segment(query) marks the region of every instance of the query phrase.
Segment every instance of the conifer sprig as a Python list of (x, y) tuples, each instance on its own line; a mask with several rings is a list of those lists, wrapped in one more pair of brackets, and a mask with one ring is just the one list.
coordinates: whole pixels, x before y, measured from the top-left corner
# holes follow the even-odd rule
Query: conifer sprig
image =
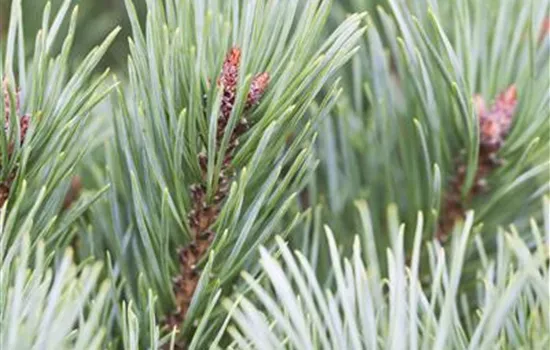
[[(63, 203), (76, 165), (88, 150), (87, 145), (90, 139), (83, 136), (89, 123), (91, 110), (109, 93), (111, 86), (101, 89), (109, 71), (99, 76), (92, 76), (95, 67), (107, 50), (117, 33), (116, 28), (103, 43), (91, 51), (74, 71), (69, 66), (69, 57), (74, 38), (78, 8), (73, 9), (64, 39), (61, 30), (73, 2), (65, 0), (55, 17), (51, 19), (51, 4), (46, 5), (43, 13), (42, 28), (36, 36), (36, 42), (32, 56), (27, 57), (23, 29), (21, 0), (12, 2), (7, 40), (3, 48), (0, 74), (3, 78), (2, 87), (2, 102), (0, 118), (6, 122), (2, 131), (0, 144), (2, 187), (3, 196), (9, 194), (1, 204), (6, 207), (9, 219), (6, 223), (5, 235), (13, 235), (13, 228), (21, 225), (37, 202), (41, 205), (34, 215), (35, 225), (39, 230), (29, 232), (32, 242), (39, 235), (49, 247), (57, 247), (63, 250), (70, 241), (74, 231), (68, 229), (97, 197), (97, 193), (92, 194), (69, 210), (63, 210)], [(61, 38), (63, 43), (59, 52), (54, 52), (53, 42)], [(57, 228), (46, 231), (45, 227)], [(46, 232), (52, 236), (45, 237)]]
[[(200, 348), (223, 319), (219, 308), (213, 302), (232, 289), (241, 268), (257, 269), (253, 258), (260, 243), (268, 245), (276, 233), (289, 233), (303, 215), (293, 210), (296, 192), (302, 188), (315, 165), (312, 151), (315, 128), (333, 106), (340, 91), (333, 81), (334, 74), (356, 51), (355, 44), (363, 32), (360, 14), (351, 16), (323, 42), (321, 36), (330, 8), (330, 1), (311, 0), (302, 6), (292, 1), (247, 2), (210, 0), (205, 2), (182, 1), (174, 4), (170, 1), (149, 2), (147, 18), (143, 29), (131, 1), (126, 1), (133, 33), (128, 64), (129, 82), (115, 99), (114, 122), (115, 138), (107, 151), (107, 179), (112, 185), (108, 195), (94, 210), (93, 221), (105, 221), (88, 239), (94, 242), (93, 255), (102, 257), (107, 250), (112, 258), (114, 275), (124, 281), (123, 297), (132, 301), (141, 324), (147, 324), (148, 288), (157, 296), (157, 314), (163, 320), (168, 331), (177, 324), (177, 343)], [(328, 88), (315, 113), (308, 113), (322, 88)], [(149, 339), (144, 332), (141, 340)]]
[(492, 108), (487, 108), (483, 97), (478, 95), (474, 96), (475, 113), (478, 119), (480, 134), (480, 141), (477, 165), (474, 184), (467, 195), (463, 200), (462, 189), (465, 185), (466, 167), (461, 159), (457, 159), (454, 178), (450, 182), (448, 191), (445, 193), (436, 236), (442, 241), (446, 240), (456, 221), (464, 215), (465, 208), (471, 201), (473, 196), (483, 194), (488, 191), (487, 179), (496, 168), (502, 165), (503, 161), (499, 159), (497, 153), (502, 147), (512, 125), (514, 113), (517, 106), (517, 88), (513, 85), (498, 95)]
[[(170, 329), (179, 326), (184, 319), (199, 281), (200, 273), (197, 269), (197, 265), (203, 258), (216, 235), (210, 228), (218, 218), (221, 206), (228, 196), (231, 179), (231, 175), (235, 170), (230, 167), (234, 152), (238, 145), (238, 139), (247, 130), (248, 124), (245, 117), (240, 117), (237, 125), (231, 134), (228, 147), (223, 156), (223, 163), (218, 176), (218, 188), (212, 200), (208, 201), (207, 194), (206, 180), (208, 159), (204, 153), (198, 155), (203, 177), (202, 182), (191, 185), (191, 193), (192, 209), (188, 215), (189, 224), (193, 237), (191, 242), (178, 250), (179, 262), (179, 273), (174, 279), (174, 292), (176, 299), (177, 309), (170, 316), (166, 322)], [(241, 52), (239, 48), (233, 47), (226, 56), (217, 83), (222, 90), (222, 99), (217, 123), (216, 144), (220, 146), (235, 104), (241, 57)], [(247, 112), (259, 102), (268, 85), (269, 79), (269, 74), (264, 72), (255, 76), (251, 82), (243, 113)]]
[[(347, 90), (329, 123), (320, 131), (318, 153), (322, 163), (317, 180), (310, 191), (310, 202), (326, 201), (329, 208), (323, 217), (332, 217), (331, 226), (346, 236), (338, 238), (350, 244), (351, 237), (344, 232), (354, 232), (356, 223), (349, 215), (353, 200), (358, 198), (370, 199), (375, 227), (383, 232), (388, 228), (385, 211), (389, 203), (395, 203), (400, 216), (411, 227), (418, 209), (426, 213), (425, 238), (430, 239), (437, 234), (441, 222), (446, 220), (446, 197), (453, 193), (455, 203), (464, 205), (457, 213), (472, 209), (476, 212), (476, 225), (483, 223), (488, 246), (493, 246), (496, 227), (514, 222), (521, 228), (528, 224), (527, 218), (539, 212), (539, 198), (549, 190), (548, 158), (550, 135), (547, 106), (550, 97), (543, 93), (550, 85), (548, 74), (549, 41), (538, 41), (539, 29), (544, 26), (544, 15), (534, 8), (549, 9), (548, 1), (491, 1), (483, 3), (467, 0), (453, 2), (421, 1), (413, 3), (388, 0), (374, 13), (362, 47), (346, 75), (345, 86)], [(488, 167), (480, 145), (487, 124), (480, 125), (479, 115), (475, 109), (474, 96), (483, 96), (489, 100), (514, 85), (517, 92), (517, 100), (511, 124), (506, 126), (507, 134), (495, 155), (500, 165)], [(487, 190), (468, 199), (482, 173)], [(389, 243), (385, 237), (380, 237), (380, 253)], [(411, 249), (412, 239), (406, 239), (406, 245)], [(357, 1), (356, 8), (362, 8), (365, 3)], [(443, 231), (452, 232), (450, 223)], [(457, 187), (452, 182), (458, 178), (460, 183)], [(496, 9), (487, 15), (487, 8)]]
[[(93, 50), (77, 68), (70, 67), (69, 57), (76, 27), (77, 7), (73, 11), (64, 37), (62, 27), (73, 2), (65, 0), (52, 20), (51, 3), (44, 8), (41, 30), (36, 35), (36, 44), (31, 54), (27, 56), (21, 1), (16, 0), (11, 3), (7, 40), (1, 43), (0, 75), (2, 79), (0, 113), (4, 126), (0, 132), (0, 169), (2, 185), (2, 196), (0, 216), (0, 348), (27, 349), (32, 348), (61, 349), (76, 348), (103, 349), (107, 343), (105, 321), (112, 305), (108, 298), (111, 291), (110, 283), (104, 280), (100, 262), (87, 262), (81, 265), (74, 263), (74, 250), (67, 248), (75, 236), (74, 224), (101, 193), (87, 193), (82, 199), (67, 205), (67, 188), (78, 162), (88, 150), (86, 146), (90, 139), (84, 137), (92, 108), (106, 96), (111, 88), (100, 89), (108, 73), (93, 78), (92, 72), (116, 35), (116, 28), (103, 44)], [(53, 47), (53, 42), (59, 39), (63, 44), (58, 53)]]

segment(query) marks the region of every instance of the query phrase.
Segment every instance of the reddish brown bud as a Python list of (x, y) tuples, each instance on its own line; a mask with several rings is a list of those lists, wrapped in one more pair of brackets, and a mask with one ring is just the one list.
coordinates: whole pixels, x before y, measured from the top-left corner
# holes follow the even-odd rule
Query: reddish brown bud
[(235, 101), (235, 97), (239, 74), (239, 69), (241, 54), (240, 48), (233, 47), (226, 56), (223, 65), (221, 74), (218, 80), (218, 86), (223, 87), (223, 94), (221, 104), (221, 115), (218, 124), (222, 123), (226, 124), (231, 114)]
[(225, 89), (234, 91), (238, 82), (241, 53), (240, 49), (234, 46), (227, 54), (223, 64), (221, 74), (217, 82), (219, 87), (220, 86)]
[(517, 103), (517, 90), (515, 85), (512, 85), (509, 87), (497, 97), (494, 105), (493, 110), (499, 120), (501, 124), (502, 130), (504, 132), (503, 137), (507, 135), (511, 126), (512, 122), (513, 115), (516, 109)]
[(485, 108), (483, 99), (478, 96), (474, 97), (474, 101), (478, 115), (480, 127), (480, 145), (491, 152), (495, 152), (502, 146), (503, 142), (511, 127), (513, 115), (517, 105), (517, 91), (515, 85), (512, 85), (499, 95), (498, 95), (493, 106), (488, 110)]
[(225, 86), (228, 86), (236, 84), (236, 79), (231, 79), (238, 77), (238, 74), (241, 57), (241, 51), (239, 47), (234, 47), (227, 53), (222, 69), (222, 75), (218, 83)]
[(479, 94), (473, 97), (475, 112), (479, 119), (480, 133), (480, 149), (478, 161), (478, 166), (475, 176), (473, 185), (466, 197), (462, 198), (462, 189), (465, 182), (467, 169), (462, 160), (457, 163), (454, 176), (449, 182), (449, 188), (443, 199), (442, 210), (436, 235), (440, 241), (445, 241), (457, 220), (463, 217), (465, 207), (472, 197), (486, 192), (489, 188), (487, 179), (493, 170), (502, 164), (496, 153), (502, 145), (510, 129), (517, 102), (517, 91), (515, 85), (512, 85), (496, 97), (494, 104), (488, 109), (483, 98)]
[(250, 108), (256, 105), (259, 101), (263, 95), (268, 86), (270, 79), (270, 75), (266, 72), (260, 74), (255, 76), (251, 83), (250, 89), (247, 97), (247, 101), (246, 108)]
[(502, 132), (501, 125), (498, 121), (493, 118), (480, 118), (480, 139), (481, 145), (495, 151), (499, 149), (501, 145), (501, 136)]

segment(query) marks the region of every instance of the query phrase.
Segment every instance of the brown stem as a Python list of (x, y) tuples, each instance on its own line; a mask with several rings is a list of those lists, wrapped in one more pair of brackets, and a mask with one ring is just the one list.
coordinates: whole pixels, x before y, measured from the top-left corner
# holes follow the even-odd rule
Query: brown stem
[[(176, 310), (166, 317), (163, 325), (170, 330), (178, 326), (184, 321), (200, 277), (200, 272), (196, 266), (205, 256), (215, 236), (215, 232), (211, 228), (216, 221), (221, 210), (222, 204), (228, 195), (231, 178), (228, 174), (232, 173), (231, 164), (235, 151), (238, 146), (238, 139), (248, 128), (247, 120), (242, 116), (236, 126), (232, 131), (229, 144), (224, 154), (221, 170), (218, 176), (218, 187), (211, 202), (206, 198), (207, 186), (204, 182), (194, 184), (190, 187), (192, 208), (187, 217), (194, 238), (189, 244), (178, 249), (179, 267), (179, 274), (173, 278), (173, 288), (176, 300)], [(225, 132), (235, 103), (239, 71), (241, 52), (239, 48), (234, 47), (227, 53), (217, 85), (223, 89), (222, 99), (218, 121), (218, 129), (216, 135), (216, 144), (219, 148)], [(245, 112), (249, 110), (259, 102), (269, 83), (269, 76), (266, 72), (254, 77), (250, 87), (245, 108)], [(205, 175), (208, 159), (205, 154), (198, 154), (199, 165)]]

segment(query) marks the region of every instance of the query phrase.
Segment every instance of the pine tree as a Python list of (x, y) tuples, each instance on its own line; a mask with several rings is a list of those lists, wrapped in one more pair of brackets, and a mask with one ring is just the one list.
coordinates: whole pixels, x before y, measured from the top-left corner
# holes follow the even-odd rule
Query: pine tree
[[(120, 1), (107, 10), (84, 0), (80, 9), (70, 0), (37, 6), (38, 1), (14, 0), (2, 15), (0, 74), (4, 128), (0, 135), (0, 349), (349, 349), (546, 348), (550, 343), (550, 198), (550, 112), (549, 0), (421, 1), (392, 0)], [(94, 25), (105, 39), (99, 41), (89, 28)]]

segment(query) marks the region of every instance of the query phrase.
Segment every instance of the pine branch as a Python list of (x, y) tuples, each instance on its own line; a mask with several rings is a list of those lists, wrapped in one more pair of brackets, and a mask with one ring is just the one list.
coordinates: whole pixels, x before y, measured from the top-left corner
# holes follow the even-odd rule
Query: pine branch
[[(3, 48), (0, 74), (3, 78), (1, 119), (5, 120), (4, 129), (1, 133), (0, 151), (2, 184), (1, 205), (7, 207), (9, 218), (5, 233), (12, 234), (12, 228), (21, 225), (31, 213), (37, 202), (41, 204), (35, 216), (37, 230), (28, 232), (33, 240), (41, 234), (47, 245), (63, 250), (71, 240), (72, 231), (67, 229), (97, 197), (88, 197), (70, 208), (63, 204), (76, 165), (88, 150), (87, 146), (89, 139), (84, 137), (91, 110), (109, 93), (110, 87), (100, 90), (109, 72), (94, 78), (91, 74), (117, 34), (117, 29), (99, 46), (94, 49), (72, 73), (68, 63), (76, 26), (77, 8), (72, 12), (66, 35), (62, 35), (60, 29), (66, 18), (71, 4), (71, 0), (65, 0), (52, 22), (50, 18), (50, 4), (44, 9), (43, 28), (38, 34), (33, 54), (27, 63), (25, 39), (22, 26), (23, 20), (21, 1), (14, 1), (11, 7), (10, 22), (6, 44)], [(62, 40), (63, 44), (59, 52), (53, 53), (52, 45), (55, 40)], [(52, 226), (57, 229), (44, 231), (53, 235), (49, 237), (43, 236), (44, 228)]]
[[(235, 287), (241, 269), (255, 270), (254, 257), (259, 244), (270, 244), (276, 232), (287, 235), (304, 216), (295, 209), (295, 194), (302, 189), (315, 166), (312, 150), (316, 127), (333, 106), (340, 91), (333, 79), (335, 73), (356, 51), (355, 44), (362, 34), (361, 15), (352, 15), (324, 42), (321, 34), (330, 9), (330, 1), (311, 1), (301, 6), (293, 2), (249, 2), (211, 0), (205, 3), (160, 1), (148, 3), (148, 14), (144, 30), (131, 1), (126, 2), (132, 26), (127, 86), (121, 86), (114, 100), (114, 140), (108, 147), (106, 177), (112, 186), (107, 197), (93, 208), (92, 222), (104, 222), (92, 228), (86, 240), (94, 243), (92, 255), (102, 257), (107, 250), (114, 263), (114, 278), (125, 282), (120, 298), (132, 301), (141, 325), (147, 324), (148, 290), (157, 297), (156, 312), (165, 333), (177, 325), (176, 345), (200, 349), (207, 345), (223, 320), (224, 309), (216, 301)], [(328, 90), (315, 113), (308, 113), (317, 96), (329, 84)], [(147, 342), (152, 335), (144, 332), (139, 342)]]
[[(483, 3), (467, 0), (443, 3), (430, 1), (406, 2), (389, 0), (372, 14), (363, 44), (346, 73), (343, 86), (347, 88), (332, 118), (320, 130), (317, 153), (322, 162), (315, 183), (310, 185), (309, 202), (326, 204), (322, 216), (340, 234), (338, 241), (350, 248), (352, 236), (345, 232), (355, 232), (358, 223), (350, 214), (355, 199), (368, 199), (372, 207), (374, 228), (381, 233), (390, 229), (386, 220), (386, 209), (390, 203), (395, 203), (398, 215), (412, 228), (418, 210), (427, 213), (424, 237), (429, 240), (440, 231), (451, 232), (455, 219), (471, 208), (476, 211), (476, 227), (483, 225), (485, 243), (494, 252), (494, 235), (498, 227), (513, 222), (524, 231), (528, 224), (528, 218), (540, 212), (539, 198), (549, 191), (548, 160), (549, 144), (548, 111), (542, 107), (548, 104), (548, 96), (543, 93), (550, 85), (548, 75), (541, 73), (548, 70), (548, 40), (539, 40), (539, 29), (544, 27), (545, 15), (532, 9), (538, 6), (531, 1), (491, 1)], [(481, 124), (474, 102), (475, 93), (485, 97), (496, 96), (514, 84), (518, 92), (512, 123), (503, 144), (496, 150), (486, 152), (481, 139), (488, 130), (487, 119)], [(387, 237), (379, 237), (378, 253), (382, 253), (390, 243)], [(361, 1), (349, 5), (349, 10), (369, 5)], [(488, 157), (504, 160), (499, 166), (490, 164)], [(412, 237), (409, 231), (404, 242), (412, 250)], [(538, 8), (548, 10), (549, 2), (543, 0)], [(335, 19), (342, 19), (340, 12), (334, 12)], [(486, 182), (486, 190), (475, 189)]]
[(480, 137), (480, 143), (477, 162), (478, 167), (474, 177), (474, 184), (464, 201), (462, 197), (462, 189), (465, 185), (466, 167), (460, 158), (457, 162), (456, 176), (450, 181), (450, 189), (444, 196), (443, 208), (439, 220), (439, 226), (436, 235), (440, 241), (445, 241), (458, 218), (462, 218), (466, 207), (473, 196), (488, 192), (487, 177), (498, 167), (502, 164), (503, 160), (499, 159), (497, 154), (504, 144), (504, 141), (510, 130), (517, 103), (516, 88), (512, 85), (499, 95), (497, 97), (493, 106), (488, 110), (482, 97), (478, 95), (474, 96), (475, 112), (479, 123)]
[[(95, 48), (72, 73), (69, 60), (76, 24), (77, 8), (73, 12), (64, 38), (61, 29), (72, 1), (65, 0), (52, 21), (50, 17), (50, 4), (45, 7), (42, 23), (32, 55), (26, 55), (26, 41), (23, 31), (23, 16), (21, 1), (12, 1), (7, 40), (2, 45), (0, 72), (2, 79), (2, 99), (0, 119), (6, 121), (0, 135), (0, 171), (2, 179), (2, 191), (0, 225), (0, 348), (45, 348), (49, 349), (82, 348), (96, 349), (105, 348), (107, 341), (103, 321), (111, 306), (108, 297), (112, 292), (109, 282), (103, 282), (101, 263), (94, 262), (78, 265), (73, 262), (73, 250), (67, 248), (74, 236), (74, 224), (101, 193), (100, 191), (75, 202), (78, 185), (73, 183), (72, 193), (66, 193), (75, 167), (86, 152), (89, 139), (83, 137), (91, 110), (101, 101), (110, 88), (100, 90), (108, 73), (93, 78), (92, 72), (116, 35), (116, 28), (101, 46)], [(59, 52), (51, 48), (57, 39), (64, 43)]]
[[(170, 315), (166, 322), (168, 329), (173, 329), (183, 322), (199, 280), (200, 274), (197, 270), (197, 265), (204, 257), (216, 234), (209, 229), (217, 221), (223, 203), (227, 198), (231, 181), (230, 174), (235, 171), (231, 165), (235, 150), (238, 146), (238, 140), (248, 128), (248, 123), (245, 117), (240, 117), (237, 125), (231, 133), (229, 139), (229, 145), (224, 153), (222, 166), (218, 175), (218, 189), (210, 202), (207, 197), (207, 187), (206, 183), (208, 158), (205, 154), (198, 154), (203, 179), (202, 183), (191, 184), (191, 193), (192, 209), (188, 215), (189, 224), (194, 238), (189, 244), (178, 251), (180, 266), (180, 272), (174, 279), (174, 291), (176, 298), (177, 310)], [(220, 147), (228, 125), (235, 103), (241, 55), (240, 49), (233, 47), (227, 55), (224, 61), (222, 71), (217, 83), (223, 91), (220, 112), (217, 122), (216, 145)], [(244, 109), (244, 114), (259, 102), (267, 87), (269, 80), (269, 75), (265, 72), (255, 76), (252, 80)]]

